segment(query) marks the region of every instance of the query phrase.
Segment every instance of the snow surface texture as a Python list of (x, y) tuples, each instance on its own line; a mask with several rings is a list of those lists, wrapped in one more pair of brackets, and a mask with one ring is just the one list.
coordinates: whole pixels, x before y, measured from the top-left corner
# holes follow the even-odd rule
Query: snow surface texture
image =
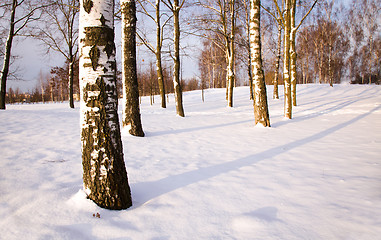
[(283, 100), (271, 100), (272, 86), (268, 87), (271, 128), (254, 127), (253, 109), (247, 87), (235, 88), (235, 108), (225, 108), (225, 89), (207, 90), (205, 94), (206, 101), (202, 104), (200, 91), (184, 93), (185, 118), (176, 117), (173, 94), (167, 109), (160, 109), (160, 102), (150, 107), (148, 98), (143, 98), (141, 108), (143, 125), (146, 135), (143, 139), (123, 133), (125, 159), (133, 198), (133, 207), (123, 211), (102, 210), (86, 198), (82, 188), (82, 171), (80, 147), (79, 108), (69, 109), (68, 103), (57, 104), (9, 105), (0, 115), (0, 239), (111, 239), (337, 239), (381, 239), (381, 86), (364, 86), (336, 85), (332, 88), (326, 85), (298, 85), (298, 107), (294, 108), (293, 120), (283, 119)]

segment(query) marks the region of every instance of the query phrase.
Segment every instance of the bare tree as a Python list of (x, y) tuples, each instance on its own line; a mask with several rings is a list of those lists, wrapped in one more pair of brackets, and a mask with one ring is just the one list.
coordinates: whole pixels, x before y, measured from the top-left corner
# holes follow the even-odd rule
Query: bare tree
[[(6, 83), (9, 73), (11, 54), (12, 47), (13, 41), (16, 36), (20, 35), (21, 31), (29, 24), (34, 21), (38, 20), (41, 16), (41, 9), (42, 9), (48, 6), (40, 3), (36, 3), (32, 1), (22, 0), (8, 0), (4, 3), (1, 3), (0, 7), (5, 9), (9, 9), (10, 14), (9, 19), (9, 23), (8, 36), (5, 45), (3, 64), (1, 72), (1, 78), (0, 101), (0, 109), (5, 109)], [(20, 14), (15, 14), (16, 12)]]
[[(291, 119), (292, 117), (292, 105), (296, 106), (296, 47), (295, 43), (296, 39), (296, 33), (299, 28), (303, 22), (312, 10), (316, 4), (318, 0), (313, 0), (313, 2), (306, 14), (303, 16), (298, 25), (296, 25), (296, 11), (297, 9), (296, 0), (288, 0), (282, 1), (282, 6), (284, 2), (284, 7), (280, 8), (277, 0), (273, 0), (276, 7), (278, 13), (284, 26), (284, 56), (283, 60), (284, 64), (283, 68), (284, 90), (284, 102), (285, 100), (284, 115), (285, 117)], [(275, 19), (279, 19), (273, 14), (272, 14)]]
[(80, 9), (79, 41), (80, 57), (81, 111), (81, 133), (83, 174), (84, 190), (90, 199), (101, 207), (111, 209), (126, 209), (132, 205), (131, 194), (124, 162), (122, 145), (117, 108), (118, 102), (116, 79), (116, 68), (114, 34), (114, 0), (101, 0), (97, 1), (87, 0), (81, 0)]
[(43, 47), (47, 48), (47, 53), (51, 50), (58, 52), (69, 62), (68, 86), (69, 88), (69, 104), (71, 108), (74, 108), (74, 82), (73, 84), (74, 76), (74, 66), (77, 58), (78, 50), (78, 46), (77, 42), (78, 36), (78, 26), (77, 26), (79, 7), (79, 0), (47, 0), (47, 3), (53, 4), (46, 10), (46, 16), (42, 19), (43, 25), (36, 25), (39, 29), (35, 36), (43, 42)]
[[(363, 83), (367, 75), (367, 81), (365, 82), (372, 83), (372, 75), (377, 75), (377, 71), (379, 70), (378, 60), (376, 47), (376, 43), (380, 35), (381, 0), (369, 0), (355, 1), (353, 0), (347, 13), (348, 21), (346, 22), (347, 30), (353, 39), (352, 44), (352, 48), (353, 54), (351, 58), (355, 58), (356, 52), (362, 58), (361, 65), (356, 68), (359, 70)], [(352, 73), (351, 76), (356, 76), (357, 73)]]
[(185, 116), (183, 106), (182, 95), (182, 91), (180, 81), (180, 10), (184, 7), (185, 0), (180, 0), (182, 1), (176, 0), (164, 0), (163, 2), (172, 13), (174, 21), (174, 52), (173, 57), (174, 65), (173, 76), (173, 80), (175, 95), (176, 107), (177, 115), (183, 117)]
[[(166, 104), (165, 97), (166, 91), (164, 81), (162, 61), (162, 51), (164, 36), (164, 28), (172, 17), (167, 15), (166, 13), (162, 13), (160, 9), (161, 3), (162, 0), (158, 0), (154, 3), (153, 1), (149, 0), (138, 0), (137, 2), (140, 6), (144, 15), (146, 16), (154, 22), (156, 26), (156, 47), (148, 41), (148, 37), (147, 37), (140, 31), (137, 32), (137, 35), (142, 43), (155, 55), (156, 59), (156, 64), (157, 78), (159, 86), (161, 99), (161, 107), (166, 109)], [(151, 6), (155, 11), (155, 15), (151, 14), (148, 8)], [(164, 16), (168, 16), (165, 19)]]

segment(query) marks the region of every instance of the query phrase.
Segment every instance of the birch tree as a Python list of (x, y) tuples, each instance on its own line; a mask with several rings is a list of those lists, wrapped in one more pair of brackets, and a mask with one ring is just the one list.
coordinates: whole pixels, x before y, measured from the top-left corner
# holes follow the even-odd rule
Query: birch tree
[(123, 93), (124, 106), (123, 109), (123, 127), (130, 126), (129, 132), (131, 135), (143, 137), (144, 133), (142, 128), (139, 101), (139, 90), (137, 77), (136, 54), (136, 6), (134, 0), (121, 0), (122, 26), (122, 71)]
[(296, 25), (296, 0), (284, 0), (284, 9), (282, 12), (277, 0), (273, 0), (276, 7), (278, 13), (284, 26), (284, 56), (283, 61), (284, 63), (283, 68), (284, 90), (284, 117), (291, 119), (292, 117), (292, 105), (296, 106), (296, 50), (295, 45), (296, 37), (296, 33), (299, 28), (316, 4), (318, 0), (314, 0), (311, 6), (307, 12), (302, 18), (298, 25)]
[(82, 157), (84, 190), (89, 199), (93, 200), (98, 206), (109, 209), (126, 209), (132, 205), (131, 195), (124, 161), (117, 108), (118, 102), (116, 87), (116, 72), (114, 30), (114, 0), (80, 0), (80, 23), (79, 27), (80, 71), (81, 101), (80, 117), (81, 127)]
[(176, 110), (177, 114), (181, 117), (185, 116), (183, 107), (182, 92), (180, 81), (180, 11), (184, 5), (185, 0), (180, 0), (182, 1), (176, 0), (165, 0), (163, 2), (173, 14), (174, 26), (174, 54), (173, 59), (174, 63), (173, 78), (174, 90), (176, 106)]
[(261, 44), (260, 21), (260, 8), (261, 0), (250, 0), (250, 32), (251, 64), (253, 77), (254, 99), (254, 108), (255, 124), (261, 124), (265, 127), (270, 127), (270, 122), (268, 110), (267, 97), (264, 75), (263, 67), (262, 63)]

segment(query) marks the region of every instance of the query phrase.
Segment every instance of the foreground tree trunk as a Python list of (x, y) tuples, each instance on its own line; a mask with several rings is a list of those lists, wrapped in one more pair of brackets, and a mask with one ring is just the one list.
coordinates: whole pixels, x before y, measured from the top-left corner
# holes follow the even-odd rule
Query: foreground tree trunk
[(270, 127), (270, 123), (268, 110), (267, 97), (264, 75), (261, 52), (261, 47), (260, 24), (260, 0), (250, 0), (251, 5), (250, 20), (250, 43), (252, 58), (251, 56), (252, 62), (253, 83), (254, 89), (254, 108), (255, 124), (259, 123), (266, 127)]
[(14, 35), (15, 27), (15, 14), (17, 5), (17, 1), (13, 0), (11, 14), (10, 25), (9, 32), (5, 47), (4, 57), (3, 68), (1, 74), (1, 79), (0, 100), (0, 109), (1, 109), (5, 110), (6, 108), (5, 102), (6, 92), (6, 83), (9, 71), (12, 44)]
[(109, 209), (126, 209), (132, 205), (131, 195), (124, 161), (117, 108), (118, 102), (116, 87), (116, 69), (114, 35), (114, 0), (81, 0), (80, 9), (79, 43), (80, 53), (80, 73), (81, 107), (80, 111), (83, 173), (84, 190), (90, 199), (94, 201), (98, 206)]
[(129, 134), (136, 136), (144, 137), (144, 133), (142, 128), (139, 104), (139, 92), (137, 76), (136, 55), (136, 6), (134, 0), (121, 0), (122, 26), (122, 67), (123, 97), (124, 101), (123, 116), (123, 127), (130, 125)]

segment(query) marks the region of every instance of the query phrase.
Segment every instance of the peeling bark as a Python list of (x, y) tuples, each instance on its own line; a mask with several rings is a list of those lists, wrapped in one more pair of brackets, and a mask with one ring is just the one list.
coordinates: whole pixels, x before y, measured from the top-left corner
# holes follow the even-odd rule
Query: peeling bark
[[(80, 56), (79, 60), (80, 72), (81, 106), (80, 110), (83, 176), (84, 189), (89, 199), (95, 202), (98, 206), (109, 209), (126, 209), (132, 205), (131, 194), (124, 162), (122, 145), (117, 108), (118, 102), (116, 88), (116, 70), (114, 36), (114, 24), (113, 20), (114, 4), (114, 0), (102, 0), (95, 2), (90, 11), (85, 10), (84, 2), (89, 1), (81, 0), (80, 11), (79, 42)], [(89, 53), (93, 50), (93, 54)]]

